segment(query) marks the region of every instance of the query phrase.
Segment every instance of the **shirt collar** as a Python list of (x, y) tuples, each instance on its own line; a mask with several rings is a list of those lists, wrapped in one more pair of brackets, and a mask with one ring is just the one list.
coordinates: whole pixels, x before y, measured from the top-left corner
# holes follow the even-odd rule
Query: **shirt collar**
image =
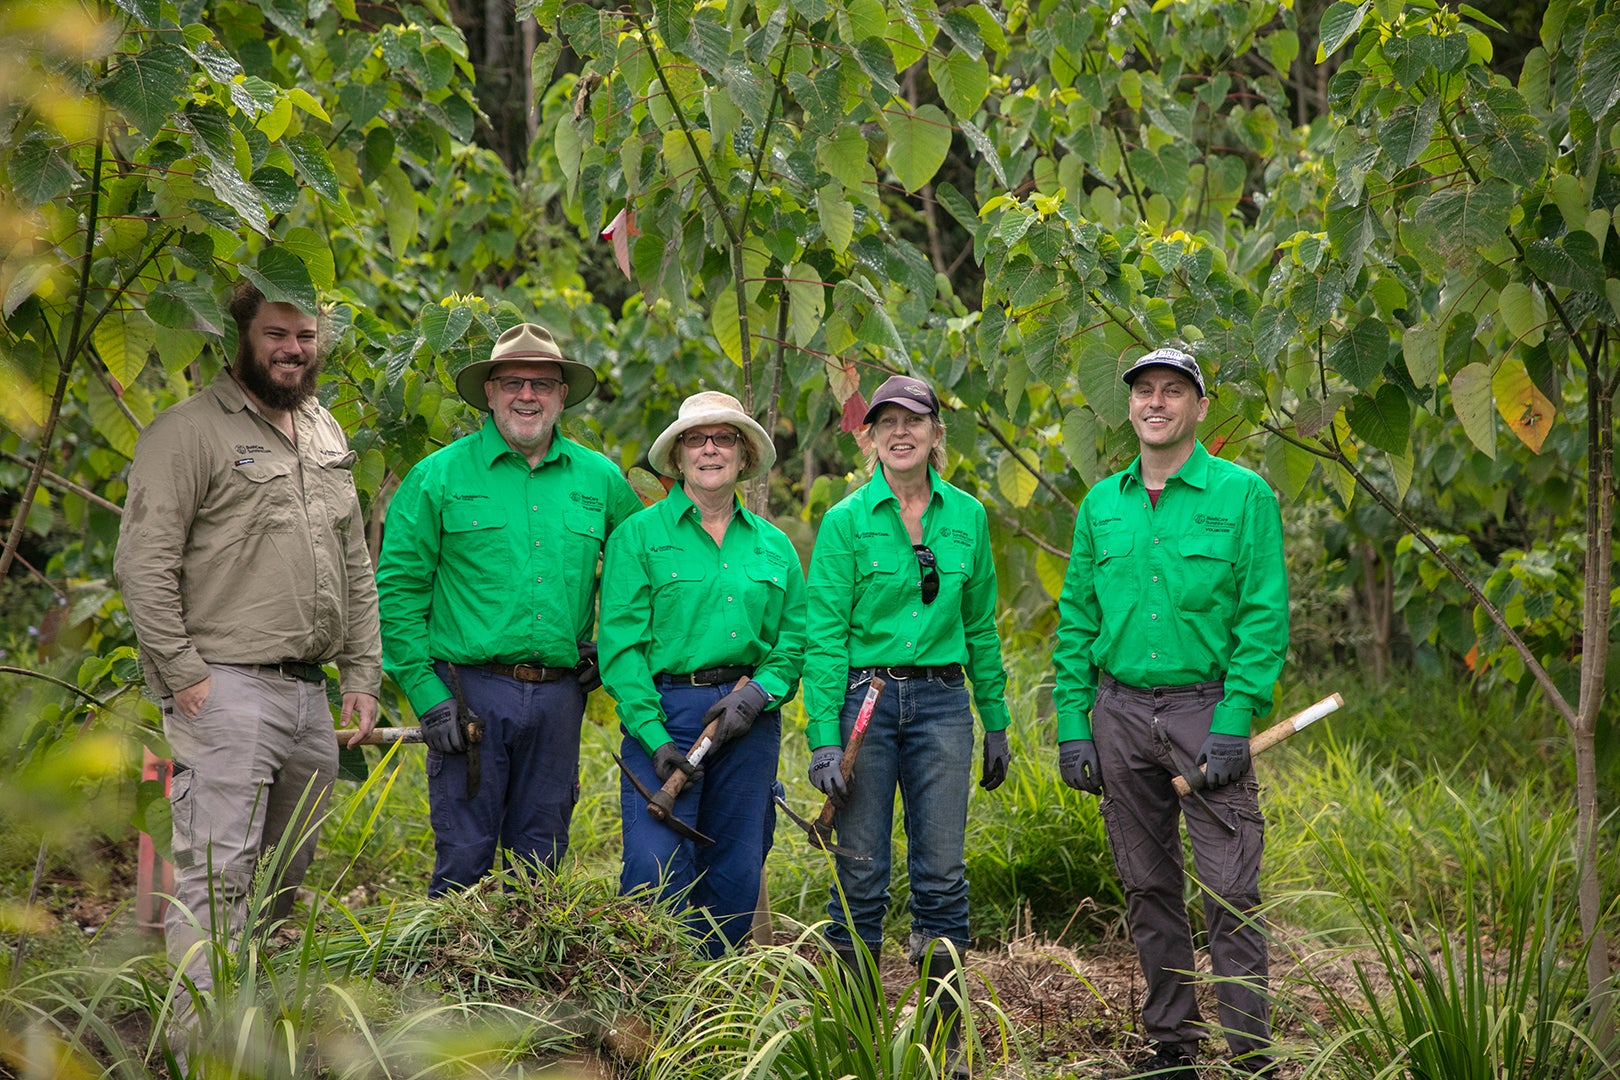
[[(886, 479), (882, 465), (875, 466), (867, 486), (871, 491), (871, 505), (875, 507), (886, 500), (898, 501)], [(946, 484), (930, 464), (928, 471), (931, 495), (930, 503), (943, 500), (942, 490)]]
[[(226, 365), (214, 378), (210, 384), (210, 388), (226, 411), (233, 413), (248, 411), (269, 422), (260, 410), (247, 396), (240, 384), (234, 377), (231, 365)], [(312, 394), (291, 411), (295, 419), (309, 415), (318, 405), (317, 399)]]
[[(1195, 440), (1191, 455), (1170, 479), (1175, 479), (1199, 490), (1206, 490), (1211, 456), (1200, 440)], [(1144, 487), (1141, 471), (1141, 458), (1139, 454), (1126, 470), (1127, 478)]]
[[(701, 511), (685, 491), (683, 485), (677, 481), (667, 492), (664, 504), (677, 520), (689, 516), (701, 525)], [(734, 519), (745, 523), (750, 527), (754, 526), (754, 516), (733, 493)]]
[[(486, 414), (483, 424), (478, 434), (480, 440), (481, 460), (490, 468), (505, 454), (513, 454), (528, 468), (527, 459), (509, 446), (497, 427), (492, 414)], [(571, 456), (569, 448), (573, 445), (554, 427), (549, 449), (538, 465), (543, 466)]]

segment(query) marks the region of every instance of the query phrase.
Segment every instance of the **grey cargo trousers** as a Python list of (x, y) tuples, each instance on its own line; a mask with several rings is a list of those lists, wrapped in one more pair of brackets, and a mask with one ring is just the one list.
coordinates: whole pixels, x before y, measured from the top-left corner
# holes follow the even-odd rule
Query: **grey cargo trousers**
[(1171, 786), (1177, 764), (1194, 762), (1209, 732), (1213, 710), (1225, 695), (1220, 682), (1148, 689), (1127, 686), (1103, 676), (1091, 715), (1105, 793), (1100, 804), (1116, 867), (1126, 895), (1128, 923), (1148, 989), (1141, 1009), (1145, 1033), (1156, 1042), (1192, 1045), (1211, 1034), (1200, 1015), (1192, 979), (1195, 958), (1184, 894), (1184, 862), (1178, 819), (1185, 817), (1203, 897), (1220, 1025), (1233, 1055), (1265, 1050), (1270, 1045), (1267, 946), (1259, 915), (1259, 879), (1264, 827), (1253, 772), (1228, 787), (1204, 792), (1204, 804), (1190, 796), (1183, 805)]

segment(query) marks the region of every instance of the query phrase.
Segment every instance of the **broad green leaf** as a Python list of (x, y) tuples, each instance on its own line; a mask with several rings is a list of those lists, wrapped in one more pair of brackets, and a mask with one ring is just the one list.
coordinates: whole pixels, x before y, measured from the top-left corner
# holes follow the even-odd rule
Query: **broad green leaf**
[(199, 168), (194, 176), (212, 191), (220, 201), (236, 212), (244, 223), (262, 235), (268, 235), (269, 219), (263, 196), (259, 189), (240, 175), (232, 163), (208, 163)]
[(1325, 9), (1319, 24), (1319, 44), (1315, 62), (1320, 64), (1341, 47), (1359, 28), (1370, 5), (1370, 0), (1359, 5), (1337, 0)]
[(1496, 443), (1494, 427), (1495, 406), (1490, 371), (1484, 364), (1476, 362), (1466, 365), (1450, 379), (1452, 405), (1465, 433), (1476, 448), (1494, 461), (1496, 455)]
[(1611, 277), (1605, 280), (1605, 293), (1609, 302), (1610, 310), (1614, 313), (1616, 320), (1620, 322), (1620, 280)]
[(157, 335), (156, 345), (160, 360), (166, 374), (173, 375), (198, 357), (207, 341), (205, 335), (199, 332), (169, 328), (165, 329)]
[(859, 40), (851, 51), (852, 56), (860, 68), (885, 95), (897, 95), (899, 91), (896, 75), (895, 57), (884, 38), (874, 36)]
[(1327, 469), (1327, 474), (1345, 509), (1348, 510), (1352, 505), (1357, 489), (1356, 481), (1352, 473), (1342, 465), (1337, 462), (1332, 462)]
[(137, 19), (142, 26), (154, 29), (158, 27), (161, 17), (161, 0), (113, 0), (115, 6)]
[(640, 497), (644, 505), (651, 505), (664, 499), (667, 492), (661, 481), (652, 472), (638, 466), (631, 469), (627, 475), (627, 479), (635, 493)]
[(1548, 194), (1557, 206), (1567, 228), (1572, 229), (1582, 228), (1591, 207), (1590, 201), (1583, 191), (1579, 179), (1572, 174), (1560, 173), (1551, 180), (1548, 186)]
[(1037, 478), (1015, 460), (1011, 454), (1002, 456), (997, 468), (997, 482), (998, 488), (1004, 498), (1015, 507), (1021, 509), (1028, 505), (1038, 486)]
[(441, 354), (449, 347), (461, 341), (473, 321), (472, 309), (464, 305), (446, 306), (442, 304), (429, 304), (424, 307), (419, 318), (420, 331), (427, 346), (434, 354)]
[(299, 171), (310, 185), (322, 196), (333, 204), (342, 205), (341, 186), (325, 147), (318, 135), (308, 132), (290, 137), (282, 142)]
[(1379, 126), (1377, 142), (1398, 169), (1414, 164), (1430, 143), (1439, 114), (1439, 97), (1425, 97), (1420, 103), (1403, 105), (1394, 110)]
[(942, 57), (935, 53), (929, 56), (928, 67), (942, 98), (952, 114), (961, 119), (971, 118), (986, 98), (989, 88), (989, 72), (987, 62), (981, 57), (973, 57), (960, 50), (954, 50)]
[(711, 328), (723, 352), (736, 364), (742, 364), (742, 341), (738, 307), (735, 291), (729, 283), (716, 297), (710, 313)]
[(1387, 327), (1374, 317), (1361, 321), (1331, 347), (1326, 358), (1327, 364), (1359, 389), (1367, 390), (1382, 371), (1389, 357), (1389, 335)]
[(863, 319), (857, 331), (857, 339), (868, 344), (904, 354), (905, 347), (885, 306), (881, 303), (874, 303)]
[(1498, 309), (1514, 341), (1527, 346), (1533, 346), (1543, 341), (1546, 316), (1545, 302), (1538, 291), (1521, 282), (1510, 282), (1501, 289), (1498, 301)]
[(854, 205), (844, 198), (842, 185), (831, 184), (818, 190), (816, 197), (817, 215), (824, 234), (829, 244), (837, 254), (842, 255), (847, 251), (853, 234), (854, 218)]
[[(579, 126), (565, 120), (557, 122), (553, 140), (553, 148), (563, 174), (569, 182), (570, 188), (578, 182), (584, 144)], [(665, 145), (669, 144), (667, 135)]]
[(807, 346), (820, 329), (825, 309), (825, 289), (816, 268), (808, 263), (793, 263), (783, 268), (789, 303), (789, 317), (792, 336), (795, 343), (802, 347)]
[(1037, 548), (1035, 552), (1035, 565), (1037, 577), (1048, 596), (1054, 601), (1060, 598), (1067, 569), (1067, 561), (1042, 548)]
[(1543, 239), (1533, 241), (1525, 248), (1525, 265), (1539, 278), (1547, 284), (1602, 294), (1605, 288), (1605, 276), (1595, 239), (1583, 230), (1567, 233), (1562, 241)]
[(1125, 368), (1116, 352), (1108, 346), (1093, 343), (1086, 346), (1082, 352), (1075, 374), (1087, 404), (1100, 420), (1110, 429), (1118, 427), (1128, 419), (1128, 388), (1120, 377)]
[(134, 425), (99, 379), (92, 378), (87, 381), (86, 388), (90, 418), (94, 430), (104, 438), (109, 447), (126, 458), (132, 457), (138, 436), (138, 432)]
[(79, 172), (55, 147), (41, 138), (27, 138), (16, 148), (8, 163), (10, 185), (23, 210), (30, 210), (68, 192), (81, 178)]
[(932, 179), (944, 161), (951, 143), (952, 125), (943, 112), (934, 105), (923, 105), (914, 113), (891, 109), (885, 113), (890, 138), (886, 160), (900, 182), (908, 191), (916, 191)]
[(866, 178), (866, 167), (868, 144), (859, 127), (853, 124), (845, 124), (830, 135), (818, 141), (816, 148), (816, 165), (841, 182), (847, 192), (860, 193)]
[(1490, 173), (1522, 187), (1531, 186), (1539, 180), (1546, 168), (1548, 155), (1547, 142), (1530, 117), (1522, 117), (1503, 127), (1490, 142), (1490, 152), (1487, 167)]
[(984, 48), (984, 38), (978, 23), (961, 8), (954, 8), (944, 13), (941, 20), (941, 27), (949, 38), (957, 45), (959, 49), (974, 59), (981, 58)]
[(130, 386), (145, 367), (156, 338), (156, 327), (144, 313), (132, 311), (110, 313), (96, 325), (92, 338), (97, 354), (112, 376), (122, 387)]
[(1406, 449), (1412, 420), (1411, 405), (1405, 393), (1394, 385), (1386, 383), (1380, 387), (1375, 395), (1361, 394), (1352, 399), (1345, 413), (1352, 432), (1366, 443), (1392, 454), (1402, 454)]
[(301, 227), (289, 228), (279, 243), (298, 255), (308, 269), (312, 281), (317, 289), (330, 289), (334, 286), (335, 272), (333, 256), (325, 239), (311, 228)]
[(240, 270), (256, 284), (266, 299), (272, 302), (293, 304), (307, 314), (317, 314), (317, 297), (307, 269), (301, 259), (293, 251), (278, 246), (266, 247), (259, 253), (256, 266), (240, 265)]
[(1093, 485), (1101, 478), (1097, 447), (1098, 428), (1096, 415), (1088, 408), (1082, 406), (1069, 409), (1064, 417), (1062, 428), (1063, 450), (1067, 458), (1088, 488)]
[[(193, 330), (215, 335), (223, 334), (223, 317), (214, 295), (198, 282), (178, 279), (171, 279), (162, 283), (147, 296), (146, 311), (155, 323), (171, 330)], [(168, 335), (159, 335), (159, 342)]]
[(1555, 408), (1536, 386), (1521, 361), (1510, 357), (1501, 363), (1491, 381), (1491, 388), (1497, 409), (1511, 432), (1534, 453), (1539, 453), (1555, 416)]
[(1616, 20), (1614, 15), (1603, 15), (1596, 19), (1587, 30), (1582, 46), (1577, 80), (1578, 96), (1593, 120), (1601, 120), (1620, 98), (1620, 42), (1615, 34)]
[(1438, 380), (1444, 339), (1444, 327), (1433, 323), (1424, 323), (1406, 328), (1403, 334), (1402, 350), (1406, 368), (1414, 383), (1420, 388), (1426, 389), (1435, 385)]
[(1413, 219), (1428, 244), (1454, 265), (1472, 264), (1481, 248), (1488, 246), (1506, 234), (1514, 199), (1513, 190), (1505, 182), (1493, 178), (1478, 184), (1462, 183), (1429, 196), (1413, 213)]
[(187, 86), (194, 67), (192, 59), (184, 49), (176, 45), (159, 44), (138, 55), (123, 59), (99, 86), (102, 96), (148, 139), (157, 136), (176, 108), (178, 99)]
[(395, 258), (401, 258), (417, 240), (419, 212), (414, 188), (410, 180), (396, 163), (385, 168), (378, 178), (384, 212), (390, 251)]
[(1264, 462), (1267, 478), (1280, 491), (1285, 501), (1292, 502), (1298, 498), (1313, 471), (1316, 461), (1315, 455), (1284, 438), (1274, 437), (1267, 441), (1264, 453)]
[(996, 280), (996, 285), (1005, 290), (1010, 304), (1015, 309), (1025, 308), (1039, 301), (1053, 288), (1057, 281), (1057, 272), (1052, 266), (1035, 262), (1025, 256), (1020, 255), (1011, 260)]

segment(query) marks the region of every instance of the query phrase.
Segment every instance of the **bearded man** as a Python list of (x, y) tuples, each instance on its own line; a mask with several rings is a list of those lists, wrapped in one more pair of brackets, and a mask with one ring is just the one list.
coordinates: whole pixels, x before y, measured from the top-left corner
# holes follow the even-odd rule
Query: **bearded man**
[(165, 918), (168, 956), (202, 990), (211, 986), (210, 967), (198, 933), (226, 943), (241, 932), (261, 859), (269, 876), (270, 908), (259, 914), (258, 930), (267, 930), (287, 914), (314, 852), (319, 822), (338, 761), (323, 665), (336, 664), (342, 693), (341, 723), (358, 725), (355, 746), (377, 721), (381, 650), (374, 575), (351, 469), (356, 458), (340, 425), (312, 396), (321, 367), (318, 318), (290, 304), (270, 302), (246, 279), (238, 282), (229, 307), (238, 329), (237, 359), (196, 395), (162, 412), (137, 442), (116, 555), (115, 571), (138, 639), (148, 687), (159, 699), (175, 768), (171, 785), (176, 899)]

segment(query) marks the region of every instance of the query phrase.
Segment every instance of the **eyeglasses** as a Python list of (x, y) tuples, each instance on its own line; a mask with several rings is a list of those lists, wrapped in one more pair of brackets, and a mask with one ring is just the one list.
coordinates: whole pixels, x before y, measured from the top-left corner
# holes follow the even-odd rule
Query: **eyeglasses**
[(566, 385), (563, 380), (551, 377), (526, 378), (513, 376), (504, 376), (491, 380), (506, 394), (515, 396), (521, 392), (525, 385), (531, 387), (537, 395), (546, 396), (558, 393)]
[(935, 553), (926, 545), (918, 544), (913, 547), (922, 571), (920, 582), (921, 597), (923, 605), (929, 605), (937, 598), (940, 587), (940, 580)]
[(723, 449), (730, 449), (736, 446), (740, 437), (736, 431), (724, 431), (705, 434), (694, 431), (689, 431), (682, 434), (679, 438), (680, 444), (688, 449), (697, 450), (703, 448), (706, 443), (712, 440), (717, 447)]

